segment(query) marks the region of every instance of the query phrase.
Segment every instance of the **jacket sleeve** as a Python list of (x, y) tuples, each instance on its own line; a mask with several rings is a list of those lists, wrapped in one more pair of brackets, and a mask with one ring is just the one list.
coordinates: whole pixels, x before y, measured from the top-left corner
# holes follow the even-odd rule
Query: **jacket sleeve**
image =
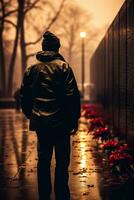
[(33, 67), (31, 67), (27, 69), (24, 74), (22, 82), (20, 91), (21, 107), (23, 112), (28, 119), (29, 119), (32, 111), (33, 101), (33, 94), (32, 87), (34, 78), (33, 74), (34, 76), (33, 71)]
[(80, 118), (80, 96), (79, 92), (75, 78), (74, 74), (71, 68), (69, 66), (65, 73), (64, 78), (65, 93), (66, 99), (66, 111), (68, 115), (68, 119), (72, 129), (73, 128), (74, 128), (77, 123), (78, 123), (78, 119)]

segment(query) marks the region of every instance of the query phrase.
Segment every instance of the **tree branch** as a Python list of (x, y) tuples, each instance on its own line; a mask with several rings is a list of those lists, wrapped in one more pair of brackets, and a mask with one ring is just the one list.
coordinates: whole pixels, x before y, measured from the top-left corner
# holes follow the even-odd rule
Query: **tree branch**
[(32, 53), (26, 56), (26, 60), (27, 60), (31, 57), (35, 56), (36, 54), (37, 53)]
[(16, 28), (17, 27), (16, 24), (9, 20), (5, 19), (4, 22), (10, 24), (14, 27)]
[(24, 14), (25, 14), (36, 6), (36, 4), (41, 0), (35, 0), (31, 5), (24, 10)]
[(51, 21), (47, 27), (46, 30), (50, 28), (52, 25), (57, 19), (60, 14), (66, 0), (62, 0), (61, 4), (59, 8), (59, 9), (56, 14)]
[[(50, 29), (50, 28), (57, 19), (60, 14), (66, 0), (62, 0), (61, 4), (57, 12), (51, 21), (45, 29), (44, 31)], [(36, 41), (27, 43), (26, 42), (26, 46), (33, 45), (37, 44), (42, 38), (42, 34)]]
[(3, 20), (5, 13), (5, 5), (3, 0), (1, 0), (1, 7), (2, 17), (1, 17)]
[(16, 10), (12, 10), (4, 14), (4, 18), (9, 16), (14, 13), (18, 11), (18, 9), (14, 9)]

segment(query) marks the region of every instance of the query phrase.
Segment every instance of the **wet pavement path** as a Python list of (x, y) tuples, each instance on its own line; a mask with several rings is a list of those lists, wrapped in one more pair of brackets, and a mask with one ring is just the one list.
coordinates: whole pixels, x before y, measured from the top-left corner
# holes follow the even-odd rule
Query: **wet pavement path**
[[(38, 200), (37, 188), (36, 175), (37, 169), (36, 167), (37, 163), (36, 138), (36, 134), (33, 132), (30, 133), (28, 130), (28, 123), (22, 114), (10, 109), (11, 110), (0, 110), (0, 199), (5, 200)], [(72, 146), (71, 161), (69, 169), (70, 178), (69, 183), (71, 195), (71, 200), (101, 200), (99, 188), (100, 173), (99, 172), (100, 170), (98, 166), (96, 166), (94, 150), (93, 149), (91, 136), (87, 133), (87, 129), (84, 124), (80, 124), (78, 135), (72, 136)], [(52, 180), (54, 177), (54, 168), (55, 164), (53, 155), (52, 166)], [(54, 200), (54, 193), (52, 193), (52, 200)]]

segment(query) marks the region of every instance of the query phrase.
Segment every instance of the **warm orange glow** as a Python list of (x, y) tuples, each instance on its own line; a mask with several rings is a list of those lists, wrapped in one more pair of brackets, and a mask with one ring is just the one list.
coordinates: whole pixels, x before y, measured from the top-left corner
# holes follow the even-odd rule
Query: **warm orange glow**
[(120, 8), (124, 2), (126, 0), (108, 0), (110, 1), (104, 0), (86, 0), (80, 1), (82, 0), (76, 0), (76, 1), (91, 12), (93, 17), (93, 23), (98, 27), (102, 27), (106, 25), (109, 25), (113, 20)]

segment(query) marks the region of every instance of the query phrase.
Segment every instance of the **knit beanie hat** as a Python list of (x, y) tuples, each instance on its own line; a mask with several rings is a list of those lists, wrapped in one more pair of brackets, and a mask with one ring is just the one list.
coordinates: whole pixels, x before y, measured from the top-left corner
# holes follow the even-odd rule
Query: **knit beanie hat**
[(43, 34), (42, 49), (44, 51), (58, 51), (61, 45), (60, 44), (60, 39), (55, 35), (49, 31), (47, 31)]

